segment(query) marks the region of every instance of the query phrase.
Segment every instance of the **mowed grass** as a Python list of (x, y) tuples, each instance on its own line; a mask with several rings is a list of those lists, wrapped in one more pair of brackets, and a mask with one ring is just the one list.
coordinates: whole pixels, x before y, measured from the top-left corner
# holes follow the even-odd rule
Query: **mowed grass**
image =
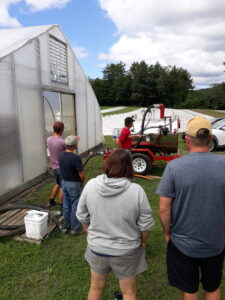
[(214, 110), (208, 109), (190, 109), (196, 112), (204, 114), (209, 115), (216, 118), (221, 117), (225, 117), (225, 112), (222, 112)]
[[(0, 240), (0, 299), (18, 299), (69, 300), (83, 300), (87, 299), (87, 294), (90, 282), (89, 267), (85, 261), (83, 256), (86, 248), (86, 235), (76, 237), (61, 234), (59, 230), (55, 229), (52, 233), (49, 238), (44, 240), (41, 246), (24, 242), (19, 242), (8, 239)], [(139, 275), (138, 280), (138, 300), (180, 300), (182, 295), (180, 291), (168, 285), (165, 260), (166, 246), (158, 216), (158, 197), (155, 193), (159, 180), (148, 180), (134, 177), (134, 181), (142, 185), (147, 194), (154, 213), (155, 225), (150, 237), (147, 248), (147, 258), (149, 266), (147, 271)], [(102, 173), (102, 157), (95, 157), (90, 160), (86, 166), (85, 171), (88, 180)], [(47, 204), (52, 184), (49, 184), (37, 192), (29, 199), (22, 201), (27, 202), (43, 203)], [(113, 274), (110, 274), (103, 297), (104, 300), (109, 300), (113, 299), (113, 292), (118, 289), (118, 283)], [(166, 163), (162, 162), (158, 165), (153, 167), (151, 174), (161, 176)], [(184, 142), (180, 140), (180, 153), (185, 154), (186, 152)], [(106, 137), (106, 144), (114, 148), (111, 137)], [(222, 295), (225, 296), (225, 280), (223, 280), (222, 289)], [(202, 298), (203, 296), (202, 288), (200, 292)], [(225, 271), (222, 278), (225, 279)]]
[(126, 108), (111, 112), (106, 113), (102, 113), (102, 116), (112, 115), (115, 114), (119, 114), (131, 112), (139, 109), (141, 107), (137, 106), (128, 106), (130, 107), (126, 107)]
[(104, 110), (114, 108), (118, 106), (100, 106), (100, 110)]

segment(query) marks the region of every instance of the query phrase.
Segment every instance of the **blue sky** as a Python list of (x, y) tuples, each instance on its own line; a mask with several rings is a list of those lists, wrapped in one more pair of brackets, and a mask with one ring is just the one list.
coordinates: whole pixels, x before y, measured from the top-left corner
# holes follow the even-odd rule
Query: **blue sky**
[(160, 63), (164, 66), (173, 65), (186, 69), (193, 77), (196, 87), (206, 87), (214, 83), (225, 81), (223, 61), (225, 61), (225, 0), (187, 0), (183, 1), (179, 0), (63, 0), (0, 0), (0, 28), (24, 26), (59, 24), (74, 49), (75, 53), (87, 76), (94, 78), (102, 76), (102, 70), (107, 63), (124, 61), (128, 69), (132, 62), (144, 60), (149, 64)]
[(106, 12), (101, 9), (97, 0), (75, 0), (70, 2), (60, 9), (56, 8), (34, 12), (30, 12), (23, 1), (9, 7), (9, 13), (12, 17), (16, 17), (22, 26), (33, 26), (38, 25), (59, 24), (69, 41), (71, 46), (78, 47), (77, 54), (79, 60), (87, 76), (94, 78), (102, 76), (102, 64), (105, 65), (103, 61), (98, 59), (98, 53), (107, 51), (116, 39), (115, 33), (116, 31), (116, 27), (110, 19), (106, 17)]

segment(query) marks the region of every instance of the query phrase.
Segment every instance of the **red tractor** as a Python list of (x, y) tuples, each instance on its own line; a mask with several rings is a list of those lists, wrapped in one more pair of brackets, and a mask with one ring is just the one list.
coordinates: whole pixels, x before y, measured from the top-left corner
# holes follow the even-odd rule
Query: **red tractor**
[[(133, 141), (131, 150), (132, 160), (133, 169), (135, 174), (144, 175), (150, 172), (152, 167), (153, 163), (160, 160), (167, 161), (167, 162), (180, 157), (178, 154), (178, 130), (180, 123), (179, 118), (175, 118), (173, 121), (171, 117), (164, 117), (164, 104), (156, 104), (147, 108), (144, 113), (139, 133), (140, 137)], [(164, 124), (156, 126), (148, 126), (151, 120), (152, 110), (154, 108), (160, 108), (160, 118), (164, 120)], [(177, 121), (177, 127), (172, 133), (172, 122)], [(112, 151), (112, 150), (105, 152), (104, 158), (106, 158)], [(157, 133), (152, 133), (151, 130), (157, 130)], [(151, 117), (147, 121), (147, 115)]]

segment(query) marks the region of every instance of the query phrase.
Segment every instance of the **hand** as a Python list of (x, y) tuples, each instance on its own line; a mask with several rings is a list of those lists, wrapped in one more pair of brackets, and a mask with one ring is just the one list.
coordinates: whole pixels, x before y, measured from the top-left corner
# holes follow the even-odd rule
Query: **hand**
[(167, 243), (168, 243), (171, 237), (171, 235), (169, 234), (165, 234), (165, 239)]
[(131, 137), (135, 138), (141, 138), (143, 136), (140, 134), (136, 134)]
[(146, 243), (142, 242), (141, 241), (140, 247), (145, 248), (146, 248)]
[(88, 230), (89, 224), (82, 224), (84, 232), (88, 233)]

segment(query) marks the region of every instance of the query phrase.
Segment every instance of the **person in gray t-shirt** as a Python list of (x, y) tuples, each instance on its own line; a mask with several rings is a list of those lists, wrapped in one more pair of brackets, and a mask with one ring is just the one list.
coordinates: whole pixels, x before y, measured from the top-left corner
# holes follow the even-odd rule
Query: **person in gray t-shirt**
[(225, 178), (224, 174), (225, 166), (225, 159), (223, 156), (215, 155), (209, 152), (208, 147), (211, 141), (211, 125), (204, 117), (196, 117), (188, 122), (186, 132), (186, 144), (189, 154), (178, 159), (172, 161), (167, 165), (156, 193), (160, 195), (159, 213), (166, 240), (168, 242), (167, 257), (167, 263), (169, 283), (174, 286), (180, 289), (184, 292), (184, 299), (194, 300), (198, 299), (197, 293), (199, 284), (199, 269), (201, 272), (201, 279), (203, 287), (205, 291), (205, 299), (220, 299), (220, 286), (223, 267), (225, 240)]

